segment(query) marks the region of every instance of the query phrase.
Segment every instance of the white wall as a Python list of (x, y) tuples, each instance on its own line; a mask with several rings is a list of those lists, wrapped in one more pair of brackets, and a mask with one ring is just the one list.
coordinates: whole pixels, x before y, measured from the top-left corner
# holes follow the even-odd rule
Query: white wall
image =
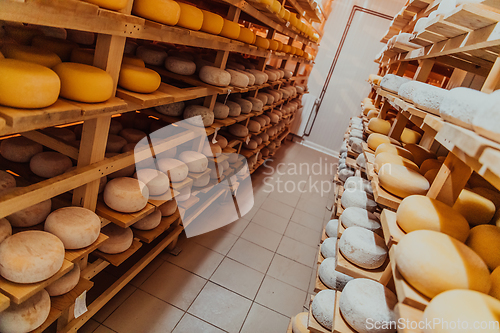
[[(376, 55), (382, 49), (383, 45), (380, 41), (390, 24), (389, 20), (369, 14), (358, 11), (355, 15), (330, 82), (329, 86), (310, 136), (305, 138), (303, 144), (336, 156), (342, 142), (345, 130), (351, 117), (360, 113), (360, 101), (370, 92), (370, 86), (366, 81), (370, 73), (376, 73), (379, 65), (373, 62)], [(310, 93), (315, 97), (319, 97), (346, 26), (352, 9), (355, 5), (393, 16), (402, 8), (407, 0), (334, 0), (332, 5), (333, 9), (325, 27), (325, 32), (308, 83)], [(307, 118), (301, 121), (306, 122)]]

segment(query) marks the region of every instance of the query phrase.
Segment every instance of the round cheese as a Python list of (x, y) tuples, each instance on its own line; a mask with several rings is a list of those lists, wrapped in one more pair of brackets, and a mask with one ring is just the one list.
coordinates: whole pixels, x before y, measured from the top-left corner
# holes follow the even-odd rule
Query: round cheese
[(339, 241), (339, 250), (345, 258), (356, 265), (366, 269), (375, 269), (381, 267), (384, 263), (388, 255), (388, 251), (383, 238), (371, 231), (361, 227), (353, 226), (346, 229), (342, 234)]
[(341, 223), (347, 228), (355, 226), (364, 228), (375, 232), (381, 229), (381, 225), (377, 218), (374, 214), (370, 212), (365, 209), (357, 207), (349, 207), (343, 211), (340, 217)]
[(385, 90), (398, 94), (399, 88), (404, 84), (411, 81), (409, 80), (411, 79), (406, 78), (393, 74), (386, 74), (383, 78), (380, 83), (380, 86)]
[(440, 115), (444, 120), (469, 129), (473, 130), (472, 122), (476, 115), (480, 113), (482, 109), (491, 109), (490, 101), (488, 98), (488, 94), (472, 89), (463, 87), (458, 87), (450, 90), (443, 99), (440, 105), (439, 112)]
[(10, 223), (13, 227), (30, 227), (42, 223), (51, 212), (51, 198), (41, 202), (24, 209), (16, 212), (6, 217), (6, 218)]
[(133, 240), (133, 233), (130, 227), (126, 228), (123, 228), (112, 223), (111, 223), (102, 228), (102, 232), (108, 236), (109, 238), (98, 247), (99, 251), (110, 254), (114, 254), (121, 253), (129, 249), (132, 244)]
[(2, 140), (0, 144), (0, 154), (6, 159), (13, 162), (23, 163), (27, 162), (35, 155), (43, 151), (43, 147), (42, 145), (24, 137), (20, 136)]
[(363, 153), (363, 142), (365, 142), (361, 139), (352, 137), (349, 140), (349, 144), (352, 150), (357, 153), (359, 154)]
[(396, 263), (399, 271), (406, 281), (423, 294), (431, 298), (446, 290), (457, 289), (470, 289), (487, 293), (491, 285), (487, 266), (478, 254), (458, 240), (440, 232), (425, 230), (418, 230), (407, 234), (400, 240), (395, 252)]
[(177, 102), (169, 104), (158, 106), (155, 107), (156, 111), (157, 111), (163, 114), (170, 116), (178, 117), (182, 115), (185, 107), (185, 103), (181, 101), (182, 102)]
[(197, 105), (189, 105), (184, 109), (183, 113), (183, 117), (191, 124), (197, 126), (201, 126), (208, 127), (212, 125), (214, 121), (215, 116), (213, 112), (208, 108), (203, 106)]
[(426, 86), (426, 84), (425, 83), (418, 81), (410, 81), (401, 85), (398, 91), (398, 95), (404, 100), (411, 103), (413, 102), (413, 96), (417, 93), (418, 93), (423, 89), (421, 88)]
[(200, 173), (206, 171), (206, 170), (208, 166), (208, 160), (206, 156), (200, 153), (193, 151), (185, 151), (181, 153), (180, 152), (179, 159), (180, 160), (186, 164), (189, 170), (189, 172)]
[(436, 154), (425, 148), (415, 144), (406, 144), (404, 148), (411, 152), (414, 157), (414, 161), (417, 165), (421, 166), (424, 161), (430, 159), (436, 159)]
[(302, 312), (293, 317), (292, 318), (292, 333), (311, 333), (308, 329), (308, 312)]
[(188, 166), (183, 162), (177, 159), (169, 158), (162, 158), (157, 161), (158, 168), (164, 173), (169, 175), (171, 182), (181, 182), (185, 180), (188, 175), (189, 171)]
[(200, 30), (211, 34), (217, 35), (221, 33), (224, 24), (224, 20), (221, 16), (211, 12), (204, 10), (202, 10), (203, 16), (203, 20), (202, 25)]
[(247, 127), (243, 125), (239, 124), (232, 124), (228, 129), (231, 134), (236, 136), (239, 137), (246, 137), (249, 133), (249, 131)]
[(338, 219), (333, 219), (328, 222), (325, 227), (325, 232), (328, 237), (337, 239), (338, 234), (338, 223), (339, 223)]
[(344, 168), (338, 172), (338, 177), (340, 181), (344, 182), (349, 178), (353, 176), (354, 176), (355, 173), (354, 170), (348, 169), (349, 168)]
[[(348, 282), (340, 295), (339, 302), (339, 309), (344, 319), (356, 332), (363, 333), (381, 333), (396, 332), (395, 327), (390, 328), (386, 328), (383, 324), (396, 323), (399, 318), (395, 311), (395, 307), (398, 302), (397, 297), (393, 292), (380, 283), (366, 278), (359, 278)], [(382, 323), (381, 325), (370, 327), (369, 323)]]
[(387, 121), (379, 118), (372, 118), (368, 123), (368, 129), (376, 133), (379, 133), (384, 135), (388, 135), (391, 128), (391, 124)]
[(56, 53), (63, 62), (69, 61), (71, 56), (72, 50), (78, 46), (76, 43), (68, 40), (46, 36), (35, 36), (32, 41), (32, 45), (52, 52)]
[(188, 29), (197, 31), (201, 29), (204, 17), (203, 12), (199, 9), (193, 6), (186, 3), (178, 2), (180, 9), (180, 16), (177, 25)]
[(120, 136), (124, 138), (128, 143), (137, 143), (139, 142), (147, 136), (144, 132), (137, 129), (131, 128), (125, 128), (120, 131)]
[(1, 218), (0, 221), (0, 243), (1, 243), (8, 237), (12, 235), (12, 227), (8, 220), (5, 218)]
[(14, 177), (10, 174), (2, 170), (0, 170), (0, 193), (1, 193), (8, 189), (15, 188), (16, 186), (16, 181)]
[(33, 63), (41, 65), (46, 67), (51, 68), (60, 63), (61, 63), (61, 60), (57, 54), (45, 49), (32, 46), (20, 45), (11, 43), (9, 44), (5, 44), (1, 49), (3, 55), (8, 58), (16, 59)]
[(167, 57), (165, 61), (165, 68), (174, 73), (181, 75), (193, 75), (196, 71), (196, 64), (192, 61), (188, 59), (185, 59), (177, 57)]
[(80, 272), (81, 272), (79, 264), (74, 264), (73, 269), (55, 281), (47, 287), (45, 289), (50, 296), (59, 296), (67, 293), (76, 287), (80, 279)]
[(250, 80), (248, 76), (238, 71), (237, 71), (230, 69), (226, 69), (226, 70), (231, 76), (231, 78), (230, 85), (238, 87), (245, 88), (249, 85)]
[(159, 74), (155, 71), (148, 68), (125, 64), (122, 64), (119, 76), (118, 85), (123, 88), (134, 92), (148, 94), (153, 92), (157, 90), (161, 83), (161, 78)]
[(224, 170), (223, 165), (219, 163), (215, 169), (215, 167), (211, 169), (210, 178), (213, 179), (217, 179), (222, 178), (222, 177)]
[(333, 326), (335, 304), (336, 290), (322, 290), (315, 296), (311, 304), (311, 312), (317, 322), (330, 331), (331, 331)]
[(402, 142), (405, 144), (416, 144), (420, 141), (421, 137), (421, 134), (408, 128), (404, 128), (402, 133), (400, 137), (401, 142)]
[(147, 204), (149, 196), (149, 191), (146, 185), (137, 179), (125, 177), (119, 177), (111, 180), (107, 183), (103, 195), (104, 201), (110, 208), (119, 212), (128, 213), (136, 212), (142, 210)]
[[(388, 143), (384, 143), (384, 144), (379, 145), (375, 151), (375, 156), (379, 156), (377, 155), (384, 152), (395, 154), (411, 161), (415, 161), (412, 153), (408, 150), (404, 148), (396, 146), (392, 144)], [(417, 163), (415, 164), (419, 165), (421, 164)]]
[(376, 155), (374, 163), (373, 162), (374, 170), (378, 173), (384, 164), (390, 163), (391, 164), (400, 165), (412, 170), (419, 172), (418, 166), (413, 162), (405, 158), (395, 154), (387, 152), (383, 152)]
[(48, 151), (50, 152), (42, 152), (37, 154), (31, 158), (30, 163), (30, 168), (32, 172), (38, 176), (45, 178), (51, 178), (62, 174), (66, 171), (73, 166), (72, 162), (70, 158), (58, 152)]
[[(261, 37), (257, 35), (254, 44), (258, 47), (266, 50), (269, 49), (270, 45), (270, 41), (268, 39)], [(275, 81), (274, 79), (273, 81)]]
[(170, 182), (168, 176), (164, 173), (155, 169), (145, 168), (144, 169), (140, 169), (134, 174), (134, 178), (136, 178), (145, 184), (148, 188), (150, 195), (155, 196), (163, 194), (169, 190)]
[(63, 243), (54, 235), (47, 232), (39, 231), (23, 231), (15, 234), (9, 237), (0, 244), (0, 275), (10, 281), (17, 283), (36, 283), (48, 279), (59, 271), (63, 264), (65, 252)]
[(214, 114), (214, 118), (219, 119), (226, 119), (229, 115), (229, 106), (226, 105), (218, 102), (216, 102), (214, 108), (213, 112)]
[(492, 201), (479, 194), (464, 188), (461, 192), (454, 205), (453, 208), (463, 215), (472, 226), (489, 223), (495, 214), (496, 208)]
[(237, 39), (242, 42), (245, 43), (249, 44), (253, 44), (256, 39), (256, 37), (255, 33), (251, 30), (247, 28), (243, 27), (240, 27), (240, 30), (239, 35)]
[(375, 110), (370, 110), (367, 115), (367, 118), (371, 120), (372, 119), (377, 118), (379, 114), (379, 112)]
[(366, 159), (364, 155), (365, 154), (360, 154), (356, 159), (356, 164), (360, 167), (364, 169), (366, 169)]
[(500, 265), (500, 228), (493, 225), (478, 225), (471, 229), (468, 237), (465, 243), (468, 246), (478, 254), (484, 261), (492, 272), (494, 270)]
[[(335, 290), (342, 291), (347, 283), (353, 279), (353, 278), (347, 275), (336, 270), (336, 257), (329, 257), (324, 260), (320, 265), (318, 272), (319, 279), (329, 288)], [(336, 242), (336, 237), (335, 239), (331, 238)]]
[(218, 157), (222, 152), (222, 148), (217, 144), (212, 144), (211, 142), (207, 144), (206, 143), (201, 153), (208, 157)]
[(203, 187), (207, 186), (210, 181), (210, 172), (208, 172), (197, 178), (193, 180), (193, 186), (196, 187)]
[(366, 192), (359, 190), (353, 190), (349, 191), (344, 191), (344, 192), (341, 198), (341, 203), (344, 208), (355, 207), (366, 209), (371, 212), (375, 211), (377, 207), (377, 203), (373, 200), (369, 199)]
[(177, 202), (181, 202), (185, 201), (189, 199), (191, 195), (191, 187), (185, 187), (180, 190), (178, 195), (176, 197)]
[[(136, 51), (136, 55), (144, 61), (148, 65), (160, 66), (164, 65), (165, 61), (168, 56), (166, 52), (163, 48), (155, 46), (149, 46), (143, 45), (138, 47)], [(170, 2), (170, 0), (166, 0), (166, 2)]]
[(449, 91), (445, 89), (426, 84), (416, 93), (412, 97), (412, 101), (416, 107), (434, 114), (439, 115), (440, 106), (445, 97), (448, 95)]
[(208, 84), (214, 85), (216, 86), (225, 87), (229, 85), (231, 81), (231, 77), (230, 73), (222, 69), (211, 66), (205, 66), (200, 69), (199, 76), (202, 81)]
[(52, 105), (58, 98), (60, 92), (61, 82), (57, 74), (53, 71), (41, 65), (14, 59), (0, 59), (0, 72), (2, 72), (0, 79), (0, 104), (7, 106), (18, 108), (43, 108)]
[(437, 200), (421, 195), (412, 195), (403, 199), (398, 208), (397, 213), (397, 224), (407, 233), (417, 230), (431, 230), (441, 232), (450, 236), (464, 243), (469, 234), (470, 229), (467, 221), (460, 213), (449, 206)]
[[(114, 119), (111, 119), (109, 133), (112, 134), (117, 135), (123, 128), (122, 124), (118, 121)], [(76, 132), (76, 127), (75, 129), (75, 134)]]
[(491, 287), (489, 292), (489, 296), (490, 295), (500, 300), (500, 268), (498, 267), (491, 273), (490, 277), (491, 283)]
[(430, 187), (428, 180), (423, 176), (417, 172), (404, 166), (389, 163), (383, 165), (380, 169), (378, 174), (380, 185), (389, 192), (397, 196), (404, 198), (408, 196), (416, 194), (425, 195)]
[(65, 249), (80, 249), (89, 246), (96, 241), (99, 235), (101, 226), (101, 222), (99, 218), (95, 213), (88, 209), (80, 207), (65, 207), (56, 210), (47, 216), (44, 226), (44, 230), (55, 235), (63, 242)]
[(241, 113), (246, 114), (246, 113), (250, 113), (252, 111), (253, 105), (249, 100), (240, 98), (233, 98), (233, 101), (238, 104), (241, 108)]
[(151, 230), (155, 228), (160, 224), (162, 216), (162, 213), (160, 209), (156, 210), (152, 213), (136, 222), (132, 225), (133, 228), (141, 230)]
[(125, 145), (127, 145), (127, 140), (121, 136), (110, 134), (108, 136), (106, 148), (106, 152), (109, 153), (117, 153), (121, 152)]
[(378, 148), (378, 146), (385, 143), (389, 144), (394, 142), (388, 137), (388, 136), (377, 133), (374, 133), (370, 134), (367, 140), (368, 147), (374, 151)]
[(175, 25), (178, 23), (180, 15), (180, 8), (179, 4), (175, 1), (171, 0), (138, 0), (134, 1), (132, 13), (136, 15), (158, 22), (169, 25)]
[(258, 144), (256, 140), (249, 140), (248, 143), (245, 143), (243, 144), (244, 148), (251, 150), (256, 149), (258, 146)]
[(173, 215), (177, 210), (177, 203), (175, 199), (170, 199), (172, 200), (169, 200), (160, 206), (159, 208), (163, 217), (165, 217)]
[(371, 182), (367, 180), (357, 176), (352, 176), (347, 179), (344, 184), (344, 188), (346, 191), (361, 190), (366, 192), (367, 193), (372, 194), (373, 192), (371, 184)]
[(84, 0), (87, 2), (92, 3), (99, 6), (100, 7), (112, 10), (114, 10), (118, 11), (123, 9), (127, 6), (128, 2), (125, 0)]
[(226, 19), (224, 19), (224, 22), (223, 27), (220, 33), (221, 36), (231, 39), (235, 39), (235, 40), (239, 38), (241, 28), (239, 24), (237, 22), (233, 22)]
[(141, 58), (134, 56), (130, 56), (124, 55), (122, 59), (122, 65), (125, 64), (140, 67), (144, 68), (145, 67), (145, 63)]
[(10, 305), (7, 309), (0, 313), (0, 332), (10, 333), (29, 332), (34, 330), (43, 324), (48, 317), (51, 309), (51, 303), (49, 295), (46, 290), (43, 289), (19, 305), (12, 303)]

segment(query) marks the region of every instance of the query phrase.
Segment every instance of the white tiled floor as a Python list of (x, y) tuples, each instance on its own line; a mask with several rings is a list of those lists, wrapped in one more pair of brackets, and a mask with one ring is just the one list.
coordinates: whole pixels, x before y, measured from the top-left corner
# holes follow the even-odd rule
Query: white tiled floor
[[(273, 161), (266, 163), (269, 167), (261, 167), (252, 177), (255, 204), (251, 211), (237, 221), (218, 230), (189, 239), (181, 239), (177, 245), (183, 250), (177, 257), (163, 252), (79, 331), (85, 333), (132, 333), (136, 332), (213, 333), (225, 332), (236, 333), (285, 333), (290, 317), (307, 309), (309, 296), (313, 292), (315, 279), (317, 253), (322, 229), (331, 213), (325, 208), (332, 205), (333, 195), (329, 192), (322, 194), (308, 191), (316, 180), (318, 191), (331, 186), (332, 174), (319, 175), (297, 174), (291, 162), (312, 164), (327, 159), (328, 163), (335, 163), (336, 159), (299, 145), (288, 142), (278, 151)], [(270, 167), (275, 167), (280, 163), (286, 163), (278, 169), (282, 175), (269, 175)], [(292, 193), (283, 192), (285, 188), (296, 188)]]

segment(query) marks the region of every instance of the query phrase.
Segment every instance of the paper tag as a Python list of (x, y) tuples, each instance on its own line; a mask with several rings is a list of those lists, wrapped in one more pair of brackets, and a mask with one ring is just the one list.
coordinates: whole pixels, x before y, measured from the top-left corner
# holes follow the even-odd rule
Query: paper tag
[(228, 89), (228, 92), (225, 98), (224, 104), (226, 104), (226, 103), (231, 92), (231, 89)]
[(86, 301), (86, 291), (84, 291), (81, 295), (76, 298), (75, 302), (74, 313), (74, 317), (77, 318), (87, 312)]
[(248, 144), (250, 140), (250, 136), (248, 136), (245, 141), (246, 144)]
[(280, 107), (280, 112), (282, 110), (283, 106), (283, 104), (281, 104)]
[(215, 130), (214, 135), (213, 133), (212, 144), (216, 144), (218, 141), (216, 139), (217, 134), (219, 129), (221, 128), (217, 127)]

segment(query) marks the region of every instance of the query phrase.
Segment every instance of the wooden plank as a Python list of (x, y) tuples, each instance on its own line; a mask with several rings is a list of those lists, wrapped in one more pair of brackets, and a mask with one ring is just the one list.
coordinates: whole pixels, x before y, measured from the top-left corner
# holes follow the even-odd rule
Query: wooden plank
[(444, 20), (447, 22), (453, 23), (457, 25), (465, 27), (471, 30), (477, 30), (491, 25), (496, 23), (500, 21), (500, 13), (494, 10), (491, 10), (491, 7), (479, 4), (464, 4), (453, 11), (444, 17)]
[(402, 199), (392, 194), (387, 191), (380, 185), (378, 177), (375, 173), (372, 175), (371, 182), (373, 193), (374, 198), (377, 203), (382, 206), (395, 210), (398, 208), (402, 200)]
[(135, 239), (134, 239), (130, 248), (125, 251), (121, 253), (115, 254), (110, 254), (104, 253), (98, 250), (96, 250), (92, 253), (96, 256), (108, 262), (113, 266), (117, 266), (121, 265), (124, 261), (131, 257), (142, 245), (142, 243)]
[(61, 317), (62, 313), (62, 311), (57, 309), (53, 307), (51, 307), (47, 318), (41, 326), (30, 332), (31, 333), (41, 333), (45, 331), (48, 328), (56, 321)]
[(31, 140), (39, 143), (45, 146), (63, 154), (75, 160), (79, 159), (78, 158), (79, 152), (78, 148), (73, 147), (66, 142), (56, 137), (37, 131), (29, 131), (20, 134), (23, 136)]
[(67, 309), (74, 304), (76, 299), (85, 291), (89, 290), (94, 286), (94, 282), (88, 280), (81, 277), (78, 283), (72, 290), (65, 294), (55, 297), (51, 297), (51, 306), (56, 309), (63, 311)]
[(410, 325), (405, 325), (398, 328), (398, 333), (420, 333), (423, 331), (418, 328), (411, 328), (412, 323), (418, 323), (422, 322), (423, 311), (417, 309), (402, 303), (398, 303), (395, 308), (395, 312), (397, 316), (400, 320), (404, 320), (405, 324), (409, 323)]
[(341, 294), (341, 293), (342, 292), (338, 291), (336, 292), (335, 305), (334, 320), (333, 324), (334, 324), (332, 333), (355, 333), (358, 331), (356, 331), (349, 326), (349, 325), (344, 319), (340, 311), (339, 302)]
[(132, 228), (135, 237), (142, 241), (146, 243), (150, 243), (157, 238), (164, 232), (174, 223), (181, 217), (178, 209), (173, 215), (166, 217), (162, 217), (160, 224), (155, 228), (151, 230), (141, 230)]
[(292, 325), (293, 321), (295, 318), (296, 317), (291, 317), (290, 320), (286, 333), (293, 333)]
[(10, 298), (11, 302), (16, 304), (20, 304), (54, 282), (67, 273), (73, 268), (74, 264), (70, 261), (64, 260), (63, 264), (59, 271), (54, 275), (48, 279), (37, 283), (23, 284), (15, 283), (7, 280), (0, 276), (0, 291), (6, 296)]
[(109, 238), (108, 236), (102, 233), (100, 233), (97, 239), (94, 243), (89, 246), (82, 249), (70, 250), (66, 250), (65, 253), (65, 259), (71, 262), (76, 263), (87, 255), (94, 251), (96, 249), (105, 241)]
[(99, 199), (97, 203), (96, 210), (96, 214), (107, 219), (111, 222), (123, 228), (128, 227), (132, 225), (136, 222), (152, 213), (156, 210), (156, 206), (148, 202), (146, 206), (141, 210), (137, 212), (131, 213), (124, 213), (116, 211), (110, 208), (106, 205), (102, 199)]
[(6, 296), (2, 294), (0, 294), (0, 312), (4, 311), (6, 309), (10, 306), (10, 299)]
[[(308, 324), (308, 328), (311, 333), (331, 333), (330, 331), (317, 322), (312, 313), (312, 308), (310, 305), (309, 307)], [(312, 303), (314, 296), (311, 295), (310, 303), (311, 302)]]
[(455, 24), (451, 22), (445, 21), (440, 17), (435, 17), (437, 18), (433, 19), (425, 29), (432, 32), (436, 33), (448, 38), (452, 38), (466, 33), (468, 33), (472, 30), (460, 25)]
[(389, 281), (390, 273), (389, 255), (386, 260), (382, 266), (376, 269), (365, 269), (355, 265), (348, 261), (342, 254), (337, 245), (337, 262), (336, 269), (337, 271), (353, 277), (354, 278), (364, 278), (371, 279), (380, 283), (385, 284)]
[(86, 118), (100, 116), (104, 114), (116, 114), (128, 110), (129, 108), (128, 104), (123, 100), (117, 97), (111, 97), (108, 101), (101, 103), (85, 103), (73, 101), (67, 101), (67, 102), (75, 105), (81, 109), (82, 116)]
[(406, 234), (398, 225), (396, 219), (396, 213), (385, 209), (381, 212), (380, 220), (382, 227), (384, 239), (386, 244), (389, 250), (393, 245), (398, 243)]
[(116, 96), (128, 101), (132, 102), (146, 108), (151, 107), (167, 104), (172, 104), (175, 100), (174, 96), (164, 92), (159, 89), (152, 93), (146, 94), (138, 93), (123, 89), (124, 88), (117, 88)]
[(500, 151), (494, 150), (496, 149), (486, 148), (479, 160), (482, 165), (481, 169), (477, 171), (477, 172), (498, 189), (500, 188)]

